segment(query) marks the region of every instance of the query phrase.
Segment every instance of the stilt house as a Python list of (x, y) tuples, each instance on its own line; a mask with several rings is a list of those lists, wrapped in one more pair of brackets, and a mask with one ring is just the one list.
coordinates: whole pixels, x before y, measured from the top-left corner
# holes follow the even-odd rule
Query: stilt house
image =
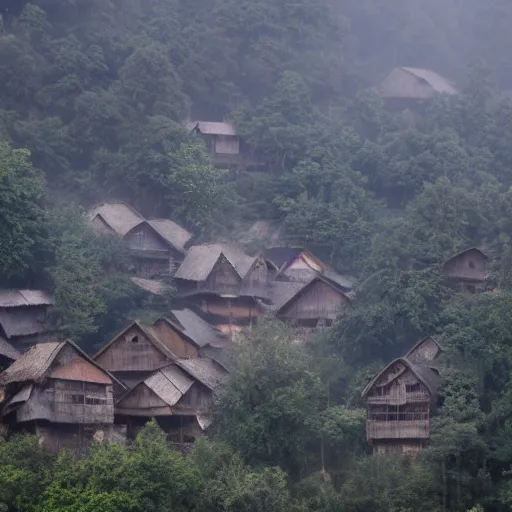
[(373, 447), (374, 454), (387, 453), (415, 453), (421, 450), (430, 437), (430, 413), (437, 401), (440, 377), (432, 363), (441, 351), (439, 345), (434, 337), (427, 337), (416, 344), (405, 357), (394, 360), (373, 378), (363, 391), (362, 395), (367, 407), (366, 431), (368, 440)]
[(171, 364), (154, 372), (151, 376), (138, 384), (120, 398), (116, 405), (116, 421), (128, 425), (128, 438), (134, 438), (141, 427), (151, 418), (155, 418), (161, 427), (168, 435), (171, 442), (178, 443), (191, 443), (207, 429), (211, 422), (210, 406), (214, 394), (222, 384), (226, 377), (227, 371), (223, 366), (208, 358), (195, 358), (197, 359), (177, 360)]
[(485, 288), (486, 276), (486, 263), (488, 258), (482, 251), (477, 248), (470, 248), (453, 256), (445, 262), (443, 271), (445, 279), (449, 284), (463, 292), (474, 293)]
[(53, 300), (47, 293), (37, 290), (0, 290), (0, 323), (1, 331), (0, 335), (18, 350), (22, 351), (39, 342), (46, 341), (51, 334), (47, 321), (47, 314), (48, 310), (53, 304)]
[(8, 426), (10, 432), (27, 431), (35, 433), (40, 439), (41, 444), (50, 451), (56, 451), (64, 447), (80, 450), (94, 438), (98, 440), (115, 438), (113, 425), (114, 421), (114, 408), (113, 389), (115, 385), (122, 389), (123, 385), (93, 361), (71, 341), (42, 343), (34, 346), (18, 358), (10, 367), (0, 374), (0, 384), (2, 391), (2, 423)]
[(123, 203), (116, 202), (114, 203), (104, 203), (92, 209), (87, 216), (91, 225), (98, 233), (116, 235), (125, 240), (132, 256), (135, 266), (135, 273), (137, 277), (146, 278), (152, 278), (162, 274), (167, 275), (173, 272), (177, 262), (182, 261), (186, 252), (186, 246), (193, 236), (171, 220), (164, 219), (146, 220), (132, 208)]

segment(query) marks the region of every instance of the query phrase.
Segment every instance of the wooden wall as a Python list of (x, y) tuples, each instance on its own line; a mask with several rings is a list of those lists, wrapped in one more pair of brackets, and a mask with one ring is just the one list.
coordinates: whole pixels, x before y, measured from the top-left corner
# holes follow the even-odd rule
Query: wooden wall
[(119, 336), (117, 340), (105, 351), (96, 358), (96, 362), (108, 371), (153, 371), (164, 366), (169, 359), (162, 353), (150, 342), (145, 334), (136, 325), (132, 325), (129, 329)]
[(146, 416), (148, 417), (162, 415), (168, 415), (172, 414), (171, 407), (143, 383), (141, 383), (131, 391), (129, 395), (120, 403), (116, 409), (117, 414), (133, 416)]
[(136, 251), (157, 251), (167, 253), (168, 251), (168, 245), (158, 236), (150, 225), (146, 223), (142, 223), (131, 230), (125, 237), (125, 239), (130, 249)]
[(197, 348), (189, 341), (176, 329), (164, 320), (159, 319), (153, 326), (153, 327), (156, 332), (159, 339), (177, 356), (181, 358), (194, 358), (198, 356)]
[(212, 271), (206, 280), (201, 286), (202, 290), (215, 292), (221, 294), (231, 295), (232, 294), (237, 295), (240, 288), (241, 280), (234, 268), (225, 258), (221, 258), (216, 264)]
[(254, 299), (244, 298), (227, 299), (215, 296), (211, 296), (203, 299), (201, 303), (201, 309), (206, 313), (207, 313), (227, 318), (255, 318), (263, 315), (263, 312)]
[(446, 277), (473, 280), (479, 282), (485, 281), (485, 274), (486, 260), (478, 251), (469, 251), (450, 261), (445, 265), (444, 272)]
[(297, 320), (304, 319), (312, 319), (316, 318), (335, 319), (342, 310), (347, 307), (350, 303), (349, 299), (341, 293), (322, 281), (319, 280), (314, 282), (292, 300), (288, 305), (281, 309), (278, 316), (284, 319), (293, 319)]

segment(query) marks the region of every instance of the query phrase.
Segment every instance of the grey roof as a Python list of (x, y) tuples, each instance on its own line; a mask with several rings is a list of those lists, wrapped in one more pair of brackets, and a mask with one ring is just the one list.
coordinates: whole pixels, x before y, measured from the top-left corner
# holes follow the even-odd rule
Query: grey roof
[(87, 215), (91, 222), (98, 214), (104, 221), (114, 232), (120, 236), (124, 236), (132, 229), (139, 224), (144, 221), (144, 218), (132, 208), (124, 203), (120, 202), (116, 202), (112, 203), (104, 203), (92, 209)]
[(174, 362), (194, 378), (213, 391), (218, 390), (225, 380), (227, 375), (227, 370), (220, 364), (206, 357), (198, 357), (200, 358), (188, 359), (181, 359)]
[(405, 357), (403, 358), (399, 358), (392, 361), (373, 378), (365, 387), (361, 395), (365, 397), (369, 392), (381, 376), (392, 366), (398, 362), (401, 362), (413, 372), (416, 376), (427, 388), (432, 397), (436, 394), (441, 380), (438, 374), (434, 370), (427, 366), (419, 365), (414, 365)]
[(26, 306), (53, 305), (53, 299), (45, 292), (38, 290), (0, 290), (0, 308), (6, 308)]
[(447, 259), (445, 263), (446, 264), (451, 261), (467, 253), (472, 252), (476, 252), (481, 255), (484, 259), (488, 260), (488, 257), (483, 251), (476, 247), (471, 247), (461, 251)]
[(21, 355), (21, 353), (16, 349), (7, 341), (4, 339), (0, 337), (0, 355), (1, 355), (5, 357), (14, 361), (18, 359)]
[(437, 352), (434, 356), (434, 359), (438, 357), (439, 354), (442, 350), (437, 336), (430, 335), (421, 339), (417, 342), (414, 345), (407, 353), (404, 358), (408, 359), (413, 364), (417, 364), (419, 361), (424, 362), (431, 362), (432, 360), (425, 359), (424, 357), (420, 358), (417, 356), (416, 352), (420, 346), (424, 344), (428, 340), (432, 341), (437, 347)]
[(272, 303), (269, 310), (278, 311), (295, 296), (306, 286), (306, 283), (300, 282), (284, 282), (276, 281), (271, 284), (269, 294), (269, 298)]
[(35, 345), (20, 357), (8, 368), (0, 374), (0, 383), (5, 385), (14, 382), (38, 381), (45, 373), (49, 368), (54, 359), (61, 349), (65, 344), (65, 342), (48, 342)]
[(354, 280), (350, 277), (339, 274), (332, 270), (325, 270), (322, 274), (327, 280), (331, 281), (339, 286), (348, 290), (352, 289), (354, 284)]
[(193, 235), (173, 221), (166, 219), (157, 219), (148, 221), (149, 225), (155, 229), (160, 235), (163, 238), (172, 246), (177, 250), (184, 253), (185, 251), (185, 245), (192, 239)]
[(223, 256), (227, 259), (241, 278), (244, 278), (254, 263), (257, 258), (246, 255), (240, 248), (228, 243), (211, 243), (207, 244), (199, 245), (190, 248), (184, 260), (178, 269), (174, 277), (194, 281), (205, 281), (213, 269), (218, 260)]
[(155, 295), (162, 295), (167, 287), (166, 283), (162, 281), (158, 280), (147, 279), (136, 277), (132, 277), (131, 280), (135, 285), (144, 290)]
[(26, 385), (7, 401), (2, 409), (1, 416), (4, 416), (8, 414), (19, 407), (30, 398), (33, 388), (33, 384)]
[(189, 309), (184, 309), (180, 310), (171, 310), (171, 316), (165, 320), (170, 321), (172, 324), (174, 319), (178, 320), (180, 330), (198, 346), (201, 347), (219, 341), (222, 337), (221, 333), (195, 313)]
[(414, 75), (416, 77), (426, 81), (436, 92), (441, 93), (453, 94), (457, 94), (458, 92), (451, 81), (432, 71), (424, 69), (419, 68), (407, 67), (402, 67), (403, 70)]
[(144, 384), (149, 388), (166, 403), (171, 406), (175, 405), (190, 388), (193, 384), (195, 382), (187, 376), (184, 372), (174, 365), (160, 369), (144, 381)]
[(4, 310), (0, 309), (0, 324), (4, 332), (8, 339), (18, 336), (26, 336), (46, 332), (47, 330), (45, 322), (39, 320), (36, 315), (29, 311), (18, 314), (15, 313), (10, 310)]
[(201, 133), (207, 135), (218, 135), (235, 136), (237, 135), (233, 124), (226, 122), (219, 122), (197, 121), (191, 121), (186, 124), (187, 131), (190, 131), (196, 129)]

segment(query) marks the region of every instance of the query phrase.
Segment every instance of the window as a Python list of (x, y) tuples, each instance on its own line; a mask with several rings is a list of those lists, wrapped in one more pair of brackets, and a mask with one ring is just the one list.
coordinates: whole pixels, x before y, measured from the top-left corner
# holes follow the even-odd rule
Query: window
[(475, 266), (474, 262), (470, 260), (468, 264), (468, 265), (470, 269), (474, 269), (475, 267)]
[(420, 392), (422, 391), (420, 383), (417, 383), (413, 384), (406, 384), (406, 392), (409, 393), (415, 393)]
[(130, 341), (133, 343), (137, 343), (139, 342), (139, 338), (136, 334), (136, 336), (132, 337)]

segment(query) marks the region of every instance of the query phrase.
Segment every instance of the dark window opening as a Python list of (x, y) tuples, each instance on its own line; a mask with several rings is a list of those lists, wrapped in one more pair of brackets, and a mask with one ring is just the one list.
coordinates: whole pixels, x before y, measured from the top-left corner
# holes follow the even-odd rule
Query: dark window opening
[(138, 336), (134, 336), (131, 340), (132, 343), (137, 343), (139, 342), (139, 338)]
[(416, 383), (414, 384), (406, 384), (406, 392), (410, 393), (421, 392), (421, 385), (420, 383)]
[(468, 268), (474, 269), (475, 267), (475, 265), (473, 261), (469, 261), (468, 266), (470, 267)]

